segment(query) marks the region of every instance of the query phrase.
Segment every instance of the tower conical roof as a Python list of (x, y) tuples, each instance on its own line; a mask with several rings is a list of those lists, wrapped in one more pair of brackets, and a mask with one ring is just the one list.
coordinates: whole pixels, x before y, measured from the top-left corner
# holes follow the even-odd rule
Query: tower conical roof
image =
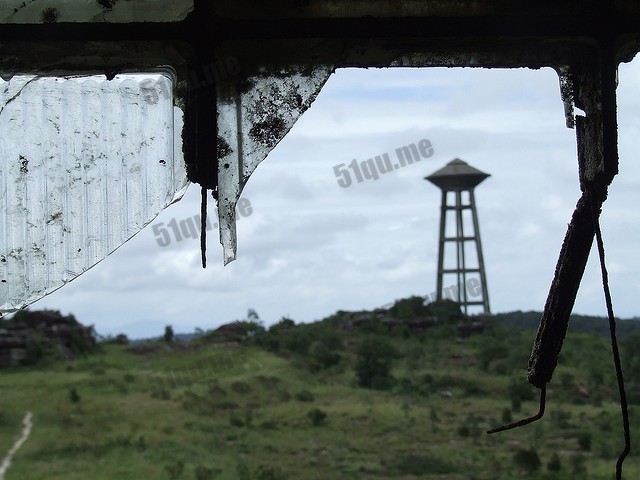
[(455, 158), (444, 167), (424, 178), (443, 190), (447, 191), (456, 190), (469, 190), (475, 187), (490, 175), (479, 170), (471, 166), (459, 158)]

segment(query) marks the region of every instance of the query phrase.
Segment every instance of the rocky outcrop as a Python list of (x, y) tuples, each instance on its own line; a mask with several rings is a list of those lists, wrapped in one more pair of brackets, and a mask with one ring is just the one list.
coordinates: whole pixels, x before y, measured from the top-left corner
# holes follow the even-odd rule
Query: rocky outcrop
[(5, 367), (26, 364), (33, 364), (45, 357), (72, 359), (79, 354), (89, 353), (95, 349), (97, 344), (93, 328), (84, 326), (78, 322), (73, 315), (63, 316), (57, 311), (32, 311), (25, 310), (19, 312), (10, 320), (0, 322), (0, 367)]
[(457, 327), (458, 333), (461, 337), (465, 338), (475, 334), (479, 334), (483, 333), (491, 321), (489, 316), (483, 315), (477, 315), (468, 318), (467, 321), (459, 323)]
[(342, 330), (350, 331), (356, 328), (361, 328), (369, 324), (378, 323), (386, 327), (390, 330), (397, 328), (406, 328), (411, 332), (418, 333), (440, 324), (439, 320), (436, 316), (430, 315), (420, 315), (410, 319), (401, 319), (393, 317), (390, 312), (381, 309), (377, 309), (372, 312), (365, 311), (353, 312), (347, 312), (343, 311), (339, 312), (338, 325)]

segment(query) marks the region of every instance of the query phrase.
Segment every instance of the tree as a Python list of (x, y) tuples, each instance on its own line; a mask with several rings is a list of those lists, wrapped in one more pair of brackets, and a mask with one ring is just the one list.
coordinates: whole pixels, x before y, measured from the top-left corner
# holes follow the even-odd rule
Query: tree
[(295, 321), (287, 317), (283, 316), (278, 322), (274, 324), (269, 328), (269, 332), (277, 332), (281, 330), (288, 330), (295, 327), (296, 326)]
[(458, 303), (449, 299), (444, 299), (439, 301), (433, 302), (428, 305), (431, 314), (436, 316), (440, 321), (445, 323), (452, 322), (457, 322), (465, 319), (465, 316), (462, 312)]
[(365, 388), (377, 389), (381, 390), (391, 388), (396, 381), (391, 374), (391, 369), (393, 360), (398, 357), (397, 351), (389, 341), (380, 337), (369, 337), (362, 341), (357, 350), (357, 358), (355, 369), (358, 385)]
[(394, 318), (408, 320), (425, 317), (432, 314), (430, 309), (425, 304), (425, 298), (417, 296), (413, 296), (405, 299), (396, 300), (393, 305), (389, 310), (389, 314)]
[(340, 354), (332, 351), (321, 341), (316, 341), (309, 346), (309, 354), (315, 364), (318, 368), (328, 368), (339, 363), (341, 359)]
[(164, 342), (169, 343), (173, 342), (174, 338), (174, 333), (173, 329), (171, 325), (167, 325), (165, 328), (164, 337)]
[(256, 310), (250, 308), (247, 313), (246, 320), (242, 322), (245, 327), (245, 338), (242, 340), (246, 340), (249, 338), (253, 338), (255, 339), (263, 335), (266, 331), (266, 330)]

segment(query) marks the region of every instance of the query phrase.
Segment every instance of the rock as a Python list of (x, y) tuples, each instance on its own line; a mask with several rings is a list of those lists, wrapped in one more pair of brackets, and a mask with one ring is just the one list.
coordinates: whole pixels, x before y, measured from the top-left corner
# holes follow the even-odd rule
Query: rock
[(483, 321), (472, 321), (470, 322), (462, 323), (458, 324), (457, 329), (460, 336), (464, 338), (476, 334), (483, 333), (486, 327), (487, 323)]
[(420, 319), (409, 322), (409, 328), (414, 332), (421, 332), (439, 324), (439, 319), (435, 316), (430, 316)]
[(69, 360), (74, 358), (79, 354), (88, 353), (94, 350), (97, 344), (93, 328), (84, 326), (77, 321), (73, 315), (63, 316), (57, 311), (32, 311), (24, 310), (19, 312), (10, 320), (0, 322), (0, 367), (14, 366), (26, 363), (32, 363), (47, 351), (56, 352), (59, 357)]

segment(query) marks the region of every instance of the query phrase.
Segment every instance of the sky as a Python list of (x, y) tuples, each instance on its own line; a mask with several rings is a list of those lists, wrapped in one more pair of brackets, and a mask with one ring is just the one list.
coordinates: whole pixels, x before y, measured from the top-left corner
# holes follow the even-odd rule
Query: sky
[[(200, 210), (200, 186), (191, 185), (182, 200), (168, 207), (141, 232), (92, 269), (30, 307), (72, 312), (81, 323), (93, 324), (101, 335), (124, 333), (133, 338), (160, 336), (168, 324), (177, 332), (192, 333), (196, 328), (209, 329), (246, 317), (247, 309), (255, 309), (266, 326), (286, 316), (298, 322), (313, 322), (340, 310), (372, 309), (412, 295), (428, 295), (435, 291), (441, 190), (423, 179), (456, 157), (491, 175), (475, 191), (492, 313), (543, 309), (565, 230), (580, 194), (578, 186), (575, 131), (566, 128), (557, 75), (552, 69), (369, 69), (339, 69), (327, 82), (315, 102), (257, 169), (245, 187), (238, 223), (238, 259), (224, 267), (215, 228), (208, 232), (208, 267), (201, 268), (199, 240), (177, 237), (168, 229), (169, 241), (156, 233), (173, 221), (188, 223)], [(640, 123), (640, 96), (634, 93), (640, 80), (640, 61), (620, 65), (618, 94), (619, 116), (620, 175), (615, 178), (601, 216), (615, 314), (623, 319), (640, 315), (637, 299), (640, 285), (640, 260), (636, 254), (640, 228), (640, 190), (637, 186), (640, 168), (636, 161)], [(433, 147), (433, 155), (380, 176), (340, 187), (334, 166), (369, 159), (427, 139)], [(604, 316), (606, 312), (595, 248), (591, 255), (573, 312)], [(213, 199), (209, 201), (210, 223), (216, 224)]]

